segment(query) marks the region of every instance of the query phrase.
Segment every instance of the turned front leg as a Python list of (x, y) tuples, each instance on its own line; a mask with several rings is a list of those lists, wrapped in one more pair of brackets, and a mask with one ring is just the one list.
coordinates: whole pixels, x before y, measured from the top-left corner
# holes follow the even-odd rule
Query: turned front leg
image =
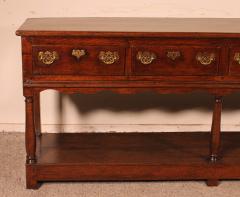
[[(214, 102), (214, 107), (213, 114), (211, 131), (210, 146), (210, 162), (215, 163), (219, 158), (220, 147), (221, 141), (221, 120), (222, 102), (222, 97), (220, 96), (216, 96)], [(214, 178), (215, 179), (208, 179), (207, 181), (207, 185), (210, 186), (216, 186), (219, 184), (219, 180)]]
[(34, 93), (34, 103), (33, 101), (34, 107), (34, 117), (35, 123), (34, 121), (35, 127), (35, 129), (37, 136), (41, 136), (41, 121), (40, 106), (40, 94), (41, 93), (38, 92)]
[(34, 120), (34, 97), (32, 96), (27, 96), (25, 97), (26, 113), (26, 121), (25, 125), (26, 125), (25, 138), (26, 154), (27, 152), (26, 160), (26, 164), (31, 164), (36, 163), (36, 138)]
[(221, 137), (221, 119), (222, 101), (222, 97), (220, 96), (216, 96), (215, 98), (213, 114), (211, 131), (210, 148), (210, 161), (212, 162), (216, 162), (219, 156), (220, 147)]

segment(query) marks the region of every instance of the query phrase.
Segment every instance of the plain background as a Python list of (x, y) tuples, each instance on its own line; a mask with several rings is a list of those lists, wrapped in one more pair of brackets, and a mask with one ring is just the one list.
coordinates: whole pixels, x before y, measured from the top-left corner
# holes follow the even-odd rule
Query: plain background
[[(0, 88), (1, 92), (0, 101), (0, 130), (12, 132), (17, 131), (23, 132), (25, 116), (24, 113), (24, 98), (22, 94), (21, 57), (21, 52), (20, 37), (15, 36), (15, 31), (23, 22), (26, 18), (33, 17), (89, 17), (94, 16), (115, 17), (220, 17), (229, 18), (240, 17), (239, 7), (240, 5), (239, 0), (230, 0), (226, 1), (212, 0), (204, 0), (200, 1), (188, 0), (122, 0), (120, 1), (108, 0), (95, 1), (91, 0), (43, 0), (39, 1), (33, 0), (0, 0)], [(202, 130), (206, 131), (210, 130), (211, 118), (211, 113), (213, 97), (206, 93), (198, 93), (182, 95), (159, 95), (152, 93), (147, 93), (136, 95), (118, 95), (107, 92), (100, 93), (96, 95), (60, 95), (56, 91), (46, 91), (41, 94), (42, 117), (43, 129), (48, 132), (61, 131), (75, 132), (76, 131), (182, 131), (187, 130), (195, 131)], [(235, 94), (225, 98), (223, 118), (223, 129), (228, 130), (239, 130), (240, 100), (239, 94)]]

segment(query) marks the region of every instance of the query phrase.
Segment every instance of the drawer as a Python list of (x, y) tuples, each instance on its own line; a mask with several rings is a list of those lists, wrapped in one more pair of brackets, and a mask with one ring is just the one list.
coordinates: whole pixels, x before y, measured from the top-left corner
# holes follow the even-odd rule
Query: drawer
[(50, 45), (38, 45), (33, 47), (33, 74), (38, 75), (123, 75), (125, 66), (125, 48), (117, 46), (86, 46)]
[(229, 67), (230, 75), (240, 75), (240, 47), (232, 47), (234, 48), (230, 48), (230, 54), (229, 61), (230, 61), (229, 65), (230, 65)]
[(219, 63), (220, 47), (198, 46), (185, 46), (181, 45), (177, 46), (172, 46), (167, 45), (163, 46), (134, 46), (132, 49), (132, 57), (133, 73), (136, 75), (213, 75), (217, 74), (218, 70)]

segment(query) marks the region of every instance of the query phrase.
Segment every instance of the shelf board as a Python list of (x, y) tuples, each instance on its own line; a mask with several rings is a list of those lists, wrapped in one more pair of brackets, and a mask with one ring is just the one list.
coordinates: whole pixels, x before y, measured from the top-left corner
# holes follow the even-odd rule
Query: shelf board
[(222, 148), (220, 160), (215, 163), (208, 161), (210, 132), (164, 132), (162, 133), (74, 133), (44, 134), (39, 138), (38, 145), (37, 163), (32, 165), (26, 165), (33, 169), (38, 180), (170, 180), (207, 179), (236, 179), (240, 178), (240, 148), (240, 133), (234, 132), (223, 132), (222, 137)]

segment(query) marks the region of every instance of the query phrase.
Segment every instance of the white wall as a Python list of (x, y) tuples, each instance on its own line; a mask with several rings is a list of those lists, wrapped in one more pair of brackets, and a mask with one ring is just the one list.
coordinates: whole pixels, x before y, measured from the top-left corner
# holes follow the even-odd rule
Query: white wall
[[(0, 0), (0, 83), (1, 96), (0, 97), (0, 130), (9, 131), (24, 131), (24, 99), (22, 95), (21, 70), (21, 61), (20, 38), (15, 36), (15, 31), (24, 20), (29, 17), (71, 17), (98, 16), (159, 17), (240, 17), (239, 8), (240, 4), (239, 0), (220, 1), (218, 0), (204, 0), (200, 1), (186, 0), (122, 0), (120, 1), (108, 0), (95, 1), (91, 0), (43, 0), (39, 1), (33, 0)], [(164, 95), (148, 94), (128, 96), (119, 96), (108, 93), (101, 93), (97, 95), (61, 96), (56, 92), (52, 91), (47, 91), (42, 94), (42, 121), (44, 125), (45, 131), (56, 131), (59, 127), (64, 130), (73, 131), (79, 130), (82, 131), (102, 131), (106, 130), (125, 131), (133, 131), (137, 130), (142, 131), (146, 129), (150, 131), (175, 130), (209, 130), (211, 121), (211, 97), (206, 94), (180, 95), (180, 100), (174, 95), (170, 96)], [(223, 115), (223, 127), (228, 130), (237, 130), (240, 128), (239, 124), (240, 106), (238, 102), (240, 96), (236, 94), (226, 99), (226, 109)], [(59, 102), (62, 102), (62, 109), (59, 108)], [(233, 110), (235, 106), (238, 110)]]

